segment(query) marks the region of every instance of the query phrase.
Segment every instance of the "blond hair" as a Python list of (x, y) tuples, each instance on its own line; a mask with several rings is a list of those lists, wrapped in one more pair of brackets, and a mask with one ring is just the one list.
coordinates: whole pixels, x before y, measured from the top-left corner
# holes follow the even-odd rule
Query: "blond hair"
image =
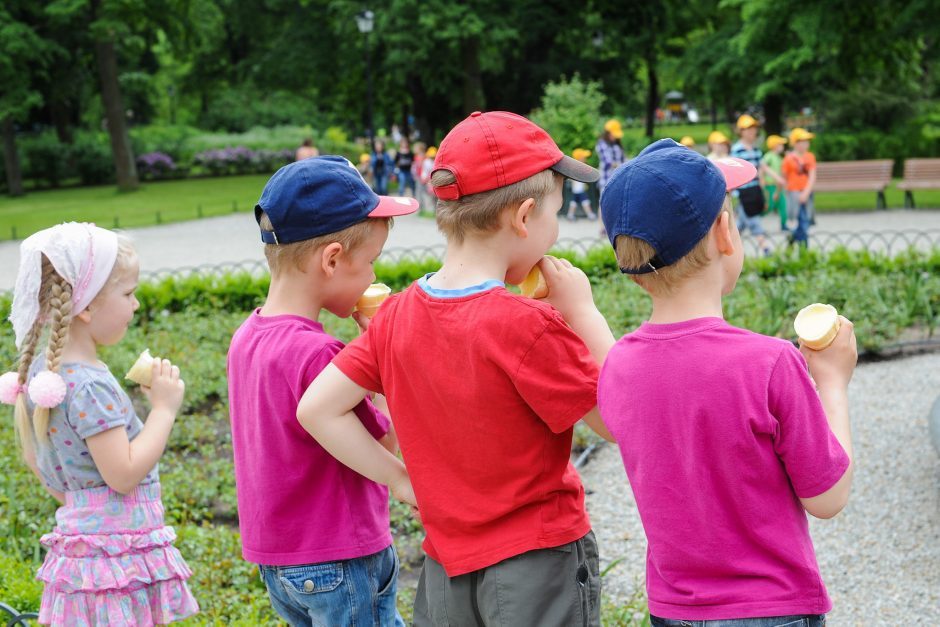
[[(480, 233), (491, 232), (498, 229), (500, 216), (506, 208), (519, 204), (530, 198), (535, 200), (536, 210), (540, 210), (543, 199), (555, 189), (557, 175), (553, 170), (546, 169), (518, 182), (491, 190), (465, 196), (455, 200), (438, 199), (436, 219), (439, 228), (448, 240), (460, 243), (471, 232)], [(433, 187), (442, 187), (456, 183), (456, 176), (449, 171), (441, 169), (432, 173), (430, 182)]]
[[(707, 233), (687, 254), (674, 263), (645, 274), (631, 274), (630, 278), (653, 296), (662, 296), (671, 294), (683, 283), (697, 274), (709, 264), (708, 244), (709, 238)], [(640, 268), (650, 263), (657, 253), (651, 244), (641, 239), (627, 235), (619, 235), (615, 243), (615, 253), (620, 268)], [(727, 212), (733, 221), (733, 207), (730, 195), (726, 196), (717, 220), (723, 212)]]
[[(74, 314), (72, 310), (72, 286), (55, 269), (47, 257), (43, 254), (41, 280), (39, 292), (39, 313), (24, 339), (20, 352), (17, 371), (20, 390), (15, 403), (15, 427), (24, 452), (30, 458), (35, 450), (35, 442), (48, 442), (49, 435), (47, 431), (50, 418), (50, 409), (36, 405), (30, 418), (24, 389), (44, 328), (48, 326), (48, 337), (45, 352), (46, 367), (51, 372), (59, 372), (62, 354), (68, 342), (70, 327)], [(126, 237), (118, 235), (118, 248), (114, 265), (107, 281), (95, 300), (125, 275), (137, 258), (134, 248)]]
[[(332, 243), (340, 243), (344, 253), (350, 253), (362, 245), (371, 233), (374, 226), (380, 222), (391, 228), (393, 222), (393, 218), (369, 218), (342, 230), (302, 241), (283, 244), (265, 244), (264, 253), (272, 275), (279, 275), (289, 267), (298, 270), (302, 270), (309, 256), (322, 247)], [(273, 232), (274, 227), (268, 215), (262, 211), (259, 217), (259, 225), (262, 231)]]

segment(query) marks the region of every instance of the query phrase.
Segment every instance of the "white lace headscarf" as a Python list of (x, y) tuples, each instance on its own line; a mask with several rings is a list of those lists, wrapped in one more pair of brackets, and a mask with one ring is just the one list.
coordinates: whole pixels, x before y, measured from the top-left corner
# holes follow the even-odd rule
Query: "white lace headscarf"
[(55, 269), (72, 287), (72, 311), (74, 316), (84, 311), (105, 285), (115, 264), (118, 248), (118, 239), (115, 233), (88, 223), (68, 222), (37, 232), (22, 242), (20, 250), (20, 264), (17, 276), (10, 319), (14, 327), (17, 349), (21, 348), (23, 341), (39, 314), (39, 293), (42, 274), (42, 254), (47, 257)]

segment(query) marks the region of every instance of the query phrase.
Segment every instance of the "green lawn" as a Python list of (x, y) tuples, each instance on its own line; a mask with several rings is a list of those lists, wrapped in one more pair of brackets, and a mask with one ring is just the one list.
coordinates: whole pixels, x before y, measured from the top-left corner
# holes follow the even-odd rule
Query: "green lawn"
[[(104, 227), (138, 227), (227, 214), (234, 210), (247, 211), (253, 208), (269, 175), (247, 175), (144, 183), (138, 191), (119, 194), (114, 186), (83, 187), (32, 192), (21, 198), (0, 197), (0, 240), (23, 238), (43, 228), (68, 220), (95, 222)], [(871, 210), (875, 208), (875, 194), (870, 192), (817, 193), (815, 206), (822, 211)], [(940, 208), (940, 190), (916, 192), (915, 199), (919, 208)], [(903, 193), (892, 185), (886, 192), (888, 207), (903, 208)]]
[(119, 193), (113, 185), (32, 192), (21, 198), (0, 197), (0, 239), (11, 239), (15, 228), (17, 238), (22, 238), (38, 230), (65, 221), (92, 221), (104, 227), (114, 227), (116, 219), (120, 227), (147, 226), (162, 222), (174, 222), (197, 218), (201, 215), (210, 216), (252, 209), (270, 175), (247, 175), (144, 183), (136, 192)]

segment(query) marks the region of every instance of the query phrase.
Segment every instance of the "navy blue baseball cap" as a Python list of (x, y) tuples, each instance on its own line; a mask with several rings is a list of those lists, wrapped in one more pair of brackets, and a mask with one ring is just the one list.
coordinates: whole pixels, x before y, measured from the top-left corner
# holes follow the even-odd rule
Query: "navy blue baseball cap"
[(374, 193), (355, 166), (346, 158), (339, 156), (321, 156), (301, 160), (282, 167), (268, 181), (255, 208), (255, 216), (259, 224), (262, 211), (269, 217), (274, 230), (261, 232), (261, 240), (269, 244), (284, 244), (302, 241), (340, 231), (369, 218), (381, 218), (405, 215), (417, 211), (419, 203), (413, 198), (380, 196)]
[(687, 254), (708, 232), (718, 215), (727, 192), (753, 180), (757, 169), (745, 160), (730, 157), (712, 161), (670, 139), (662, 139), (648, 146), (639, 155), (616, 170), (603, 191), (600, 202), (602, 217), (611, 245), (615, 247), (617, 236), (626, 235), (646, 241), (656, 250), (656, 256), (640, 268), (621, 268), (622, 273), (645, 274), (674, 263)]

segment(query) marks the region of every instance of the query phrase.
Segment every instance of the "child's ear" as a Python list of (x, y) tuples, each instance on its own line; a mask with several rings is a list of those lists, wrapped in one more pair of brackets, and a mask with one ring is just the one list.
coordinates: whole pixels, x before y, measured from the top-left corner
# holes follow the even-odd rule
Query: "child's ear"
[(522, 238), (528, 237), (527, 221), (533, 216), (536, 208), (536, 204), (534, 198), (528, 198), (518, 205), (515, 209), (511, 210), (510, 219), (510, 225), (515, 233)]
[(735, 248), (732, 232), (731, 214), (726, 210), (722, 210), (714, 226), (715, 243), (719, 253), (725, 256), (730, 256), (734, 254)]
[(340, 257), (343, 252), (343, 246), (338, 242), (332, 242), (322, 248), (319, 252), (319, 264), (321, 271), (328, 277), (332, 277), (336, 270)]
[(89, 306), (81, 312), (73, 317), (74, 318), (80, 320), (86, 324), (90, 323), (92, 318), (92, 314)]

